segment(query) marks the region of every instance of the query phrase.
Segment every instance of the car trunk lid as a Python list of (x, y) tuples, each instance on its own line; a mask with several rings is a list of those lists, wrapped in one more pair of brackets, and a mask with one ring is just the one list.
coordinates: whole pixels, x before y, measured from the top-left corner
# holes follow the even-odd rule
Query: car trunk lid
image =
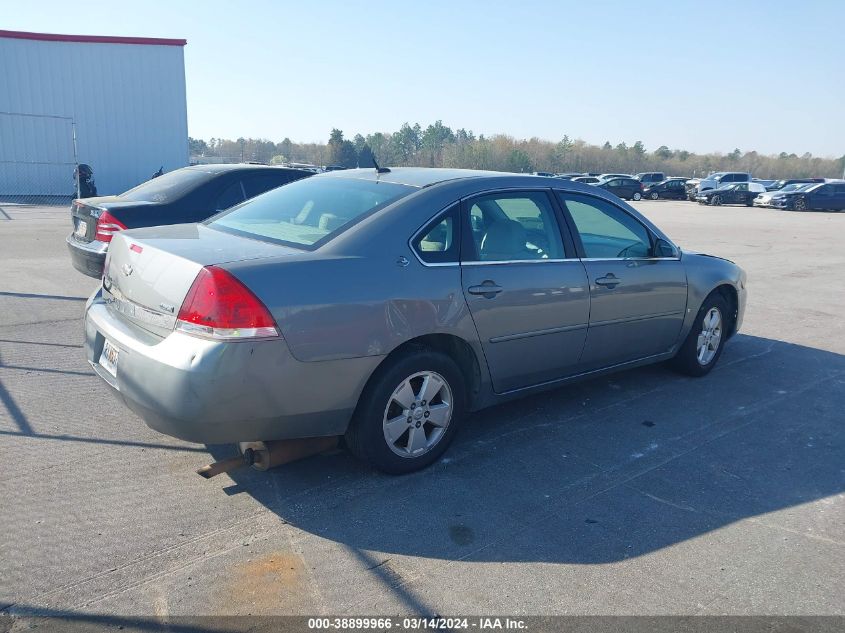
[(96, 240), (97, 223), (104, 212), (108, 212), (120, 219), (119, 209), (154, 204), (153, 202), (128, 201), (118, 196), (101, 196), (92, 198), (74, 199), (71, 204), (71, 218), (73, 226), (73, 236), (76, 241), (87, 243)]
[(195, 224), (188, 224), (138, 229), (117, 233), (111, 243), (103, 283), (103, 296), (112, 312), (118, 317), (161, 337), (167, 336), (174, 328), (179, 310), (195, 279), (203, 266), (260, 258), (302, 255), (300, 250), (236, 236)]

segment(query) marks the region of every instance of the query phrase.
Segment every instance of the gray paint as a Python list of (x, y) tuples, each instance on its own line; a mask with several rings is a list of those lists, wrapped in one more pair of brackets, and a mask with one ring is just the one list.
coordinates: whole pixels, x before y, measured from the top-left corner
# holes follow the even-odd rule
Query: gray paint
[[(455, 200), (490, 190), (535, 189), (574, 191), (602, 198), (628, 211), (662, 239), (669, 239), (627, 204), (588, 185), (538, 177), (453, 170), (397, 169), (381, 178), (419, 187), (417, 191), (359, 222), (315, 251), (303, 251), (233, 236), (202, 226), (185, 225), (124, 232), (113, 239), (110, 274), (126, 297), (155, 312), (160, 301), (179, 307), (201, 265), (218, 264), (236, 276), (266, 304), (281, 329), (282, 340), (223, 343), (206, 341), (117, 315), (98, 290), (87, 316), (87, 358), (95, 365), (103, 332), (128, 351), (126, 363), (121, 355), (117, 386), (123, 398), (155, 428), (194, 441), (221, 442), (343, 433), (363, 388), (377, 366), (396, 348), (423, 335), (442, 334), (459, 338), (471, 347), (482, 373), (472, 406), (479, 408), (527, 393), (604, 372), (669, 359), (687, 334), (702, 300), (715, 288), (724, 283), (738, 290), (740, 323), (745, 299), (744, 274), (733, 262), (686, 253), (678, 259), (591, 261), (577, 259), (520, 264), (424, 266), (409, 247), (409, 238)], [(493, 298), (466, 294), (465, 289), (490, 279), (507, 289)], [(376, 178), (374, 170), (330, 173), (316, 178)], [(612, 291), (593, 282), (611, 270), (624, 281)], [(131, 261), (139, 274), (126, 278), (114, 273)], [(132, 333), (159, 340), (156, 345), (137, 345)], [(140, 256), (127, 249), (131, 242), (143, 247)]]

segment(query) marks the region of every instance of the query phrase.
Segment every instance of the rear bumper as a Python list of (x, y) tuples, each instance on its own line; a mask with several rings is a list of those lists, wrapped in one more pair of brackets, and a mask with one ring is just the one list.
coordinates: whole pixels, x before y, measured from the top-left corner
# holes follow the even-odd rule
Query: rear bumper
[[(228, 342), (212, 341), (175, 332), (162, 339), (137, 328), (116, 317), (97, 291), (88, 301), (85, 319), (85, 354), (96, 373), (105, 381), (116, 396), (156, 431), (185, 440), (206, 444), (337, 435), (345, 432), (364, 384), (383, 357), (369, 357), (319, 362), (301, 362), (293, 359), (283, 339)], [(114, 378), (98, 362), (106, 338), (120, 350)]]
[(71, 256), (71, 260), (74, 268), (86, 275), (97, 278), (101, 278), (103, 273), (104, 264), (108, 247), (107, 243), (96, 240), (88, 243), (80, 242), (75, 239), (73, 233), (66, 238), (66, 243)]

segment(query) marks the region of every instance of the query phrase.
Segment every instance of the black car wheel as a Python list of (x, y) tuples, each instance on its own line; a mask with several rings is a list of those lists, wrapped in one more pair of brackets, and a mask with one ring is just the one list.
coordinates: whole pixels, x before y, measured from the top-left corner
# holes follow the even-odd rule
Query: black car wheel
[(659, 194), (656, 192), (652, 192), (649, 197), (653, 200), (657, 200), (659, 198)]
[(731, 311), (725, 299), (717, 292), (713, 292), (703, 302), (690, 331), (686, 339), (679, 349), (676, 355), (670, 362), (670, 366), (680, 373), (697, 377), (703, 376), (710, 372), (717, 362), (722, 352), (724, 343), (732, 327)]
[(438, 459), (448, 448), (461, 421), (466, 408), (465, 383), (460, 369), (449, 356), (436, 351), (420, 350), (407, 352), (386, 362), (370, 380), (361, 397), (345, 437), (347, 446), (354, 455), (382, 471), (391, 474), (403, 474), (424, 468)]
[(796, 200), (795, 201), (793, 205), (793, 206), (796, 211), (806, 211), (807, 207), (806, 201), (800, 198)]
[(714, 206), (719, 206), (722, 204), (722, 200), (720, 195), (714, 195), (711, 199), (711, 200), (710, 204)]

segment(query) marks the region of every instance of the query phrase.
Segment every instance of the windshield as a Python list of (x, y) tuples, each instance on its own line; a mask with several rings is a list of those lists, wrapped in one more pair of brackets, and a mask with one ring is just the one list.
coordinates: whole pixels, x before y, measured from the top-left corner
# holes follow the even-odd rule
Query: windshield
[(243, 203), (207, 221), (208, 226), (249, 237), (309, 248), (314, 247), (336, 235), (360, 218), (416, 190), (412, 187), (393, 183), (345, 178), (312, 178), (295, 182), (273, 190)]
[(145, 201), (161, 203), (167, 203), (180, 197), (200, 184), (213, 178), (214, 174), (197, 169), (185, 168), (164, 174), (161, 176), (147, 181), (123, 193), (119, 197), (133, 201)]

